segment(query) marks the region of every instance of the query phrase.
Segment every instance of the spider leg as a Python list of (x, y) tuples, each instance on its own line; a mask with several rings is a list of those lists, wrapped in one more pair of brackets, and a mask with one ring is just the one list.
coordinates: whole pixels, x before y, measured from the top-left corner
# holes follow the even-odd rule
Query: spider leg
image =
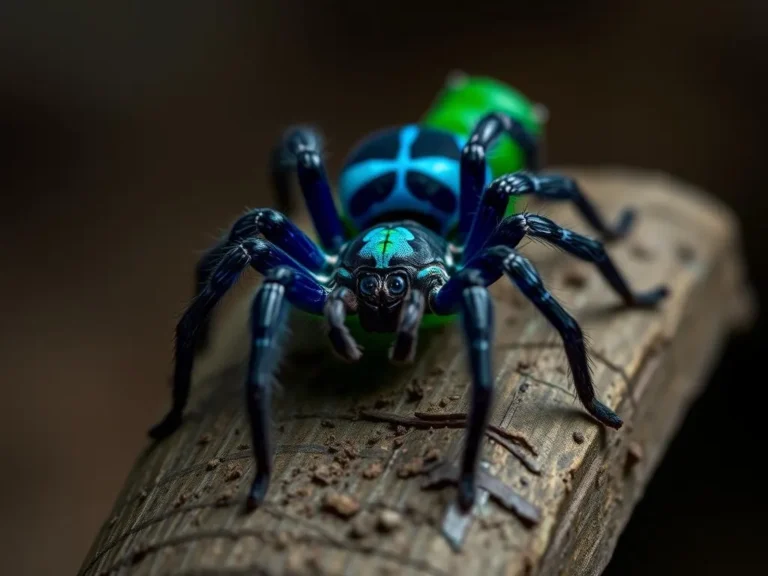
[(667, 296), (669, 291), (666, 286), (660, 286), (645, 292), (634, 292), (629, 285), (608, 254), (600, 241), (587, 237), (562, 227), (545, 217), (524, 213), (505, 218), (498, 226), (487, 242), (487, 246), (502, 245), (513, 248), (527, 235), (544, 241), (560, 248), (580, 259), (595, 264), (605, 279), (627, 306), (639, 307), (652, 306)]
[(347, 239), (338, 211), (333, 199), (330, 186), (321, 154), (321, 135), (310, 127), (294, 126), (287, 131), (272, 156), (272, 178), (278, 192), (278, 201), (285, 205), (289, 202), (288, 175), (295, 169), (304, 199), (321, 243), (325, 249), (336, 253)]
[(395, 363), (408, 363), (412, 361), (415, 355), (419, 327), (425, 311), (425, 298), (422, 292), (417, 289), (409, 291), (403, 302), (398, 323), (397, 331), (393, 345), (389, 351), (389, 359)]
[(324, 314), (329, 327), (328, 335), (335, 353), (342, 361), (351, 362), (359, 360), (361, 356), (361, 349), (352, 336), (345, 322), (348, 312), (355, 313), (357, 308), (357, 299), (353, 292), (345, 287), (339, 286), (332, 291), (327, 300), (324, 309)]
[(251, 323), (251, 351), (246, 388), (246, 399), (251, 428), (252, 444), (256, 467), (255, 476), (250, 489), (247, 501), (247, 508), (253, 509), (263, 501), (269, 486), (273, 458), (270, 428), (272, 400), (272, 386), (275, 370), (280, 359), (280, 350), (278, 341), (286, 325), (288, 305), (291, 300), (303, 303), (300, 284), (296, 270), (287, 266), (280, 266), (268, 272), (252, 304)]
[(461, 510), (468, 511), (474, 503), (476, 491), (476, 478), (484, 432), (487, 425), (493, 398), (493, 384), (491, 355), (493, 331), (493, 308), (486, 282), (481, 270), (465, 269), (455, 276), (441, 289), (436, 289), (431, 299), (433, 312), (440, 314), (451, 314), (458, 308), (460, 312), (465, 342), (467, 348), (472, 377), (472, 406), (468, 417), (467, 434), (458, 487), (458, 503)]
[(486, 287), (497, 281), (502, 275), (506, 275), (546, 318), (561, 336), (577, 393), (582, 405), (596, 420), (609, 427), (617, 429), (622, 426), (622, 419), (596, 398), (584, 335), (578, 323), (547, 290), (534, 266), (509, 246), (496, 245), (487, 249), (470, 261), (467, 266), (442, 286), (430, 292), (429, 301), (431, 312), (441, 315), (461, 312), (466, 343), (468, 347), (473, 379), (473, 408), (469, 419), (467, 438), (459, 485), (459, 506), (467, 511), (474, 500), (476, 470), (479, 463), (482, 432), (486, 425), (491, 399), (491, 364), (490, 360), (492, 309)]
[(610, 227), (600, 215), (592, 202), (588, 200), (576, 182), (571, 178), (559, 175), (537, 175), (523, 171), (502, 176), (494, 180), (486, 187), (476, 211), (472, 213), (474, 217), (464, 247), (464, 262), (479, 252), (504, 216), (507, 208), (508, 201), (511, 196), (519, 196), (531, 194), (548, 200), (568, 200), (574, 203), (585, 219), (605, 238), (610, 240), (622, 237), (628, 232), (634, 219), (634, 210), (626, 209), (620, 214), (617, 225)]
[(311, 274), (285, 252), (274, 245), (262, 239), (251, 238), (243, 241), (230, 249), (211, 274), (205, 286), (190, 304), (177, 325), (174, 375), (173, 380), (172, 407), (164, 419), (150, 430), (149, 435), (157, 440), (172, 434), (181, 423), (183, 412), (188, 400), (195, 353), (195, 346), (199, 331), (219, 301), (239, 279), (243, 271), (249, 266), (264, 274), (277, 267), (286, 267), (294, 270), (294, 277), (288, 297), (291, 302), (299, 308), (314, 314), (321, 314), (327, 291)]
[[(278, 211), (268, 208), (259, 208), (248, 212), (237, 219), (224, 239), (208, 250), (199, 261), (195, 270), (195, 293), (200, 294), (206, 286), (212, 272), (218, 264), (232, 248), (249, 238), (262, 237), (283, 250), (304, 268), (314, 273), (324, 273), (331, 267), (331, 258), (288, 218)], [(207, 341), (208, 331), (208, 317), (199, 328), (198, 348), (204, 347)]]
[(506, 134), (521, 147), (525, 155), (526, 169), (539, 171), (538, 144), (535, 137), (519, 122), (502, 113), (492, 112), (481, 118), (477, 123), (462, 151), (460, 162), (460, 207), (458, 233), (460, 241), (464, 240), (471, 227), (477, 207), (480, 201), (486, 180), (486, 154), (501, 135)]

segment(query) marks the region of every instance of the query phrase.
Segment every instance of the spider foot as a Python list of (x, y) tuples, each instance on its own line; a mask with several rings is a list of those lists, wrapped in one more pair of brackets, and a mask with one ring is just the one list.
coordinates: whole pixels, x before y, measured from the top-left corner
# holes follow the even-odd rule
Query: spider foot
[(464, 513), (468, 513), (475, 503), (476, 491), (476, 484), (474, 475), (470, 474), (462, 474), (458, 483), (457, 504), (460, 511)]
[(601, 423), (613, 429), (619, 429), (623, 425), (623, 421), (618, 415), (605, 405), (598, 400), (594, 398), (586, 404), (586, 408), (589, 413)]
[(616, 225), (612, 231), (606, 235), (606, 240), (617, 240), (626, 236), (631, 230), (636, 219), (636, 210), (629, 208), (623, 210), (620, 214)]
[(629, 304), (633, 307), (652, 307), (669, 295), (670, 291), (668, 287), (663, 285), (652, 290), (634, 295), (633, 299)]
[(269, 485), (269, 474), (263, 473), (258, 473), (252, 484), (246, 502), (246, 507), (248, 511), (252, 511), (259, 507), (264, 502)]
[(172, 409), (164, 418), (164, 419), (149, 430), (149, 436), (156, 440), (161, 440), (169, 436), (178, 429), (182, 422), (182, 414)]

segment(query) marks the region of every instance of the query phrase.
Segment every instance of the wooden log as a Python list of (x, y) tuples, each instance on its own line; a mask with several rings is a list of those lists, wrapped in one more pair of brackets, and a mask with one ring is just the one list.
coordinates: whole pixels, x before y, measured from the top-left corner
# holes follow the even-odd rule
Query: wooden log
[[(631, 235), (608, 249), (637, 290), (665, 282), (672, 294), (658, 310), (625, 310), (592, 266), (535, 243), (522, 249), (536, 264), (554, 295), (575, 315), (590, 338), (597, 394), (626, 421), (619, 431), (604, 429), (586, 416), (575, 397), (560, 339), (543, 317), (503, 278), (493, 286), (497, 317), (494, 362), (497, 375), (495, 403), (487, 440), (480, 502), (468, 518), (455, 517), (452, 467), (462, 451), (464, 418), (470, 395), (461, 334), (451, 325), (421, 340), (418, 361), (406, 368), (392, 368), (371, 352), (357, 365), (338, 364), (329, 354), (320, 325), (297, 321), (292, 342), (296, 345), (283, 364), (275, 409), (276, 468), (267, 502), (252, 514), (244, 511), (245, 496), (253, 471), (243, 399), (243, 363), (247, 350), (247, 304), (256, 280), (245, 281), (217, 315), (211, 349), (198, 361), (190, 407), (184, 424), (171, 438), (148, 448), (136, 463), (112, 512), (84, 561), (80, 574), (182, 575), (201, 574), (597, 574), (606, 566), (618, 537), (690, 405), (701, 390), (727, 336), (752, 317), (751, 294), (744, 279), (738, 224), (729, 210), (700, 191), (664, 175), (639, 171), (562, 169), (576, 177), (609, 216), (627, 204), (637, 208), (640, 216)], [(567, 227), (589, 233), (570, 205), (531, 205)]]

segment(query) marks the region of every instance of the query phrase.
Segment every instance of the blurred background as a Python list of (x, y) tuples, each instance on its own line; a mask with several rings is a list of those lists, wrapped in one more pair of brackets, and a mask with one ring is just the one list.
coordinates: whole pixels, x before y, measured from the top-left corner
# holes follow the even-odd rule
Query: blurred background
[[(761, 0), (585, 1), (435, 3), (393, 0), (384, 3), (281, 0), (250, 2), (28, 2), (0, 1), (0, 301), (2, 308), (0, 355), (0, 552), (6, 575), (68, 575), (76, 572), (138, 452), (146, 445), (146, 430), (166, 409), (174, 324), (191, 294), (191, 272), (199, 252), (245, 208), (272, 202), (266, 176), (268, 150), (287, 123), (319, 122), (329, 138), (329, 169), (335, 175), (346, 149), (360, 136), (383, 125), (415, 120), (424, 112), (451, 69), (493, 75), (550, 107), (547, 153), (549, 164), (626, 165), (664, 170), (704, 188), (728, 202), (742, 218), (752, 276), (761, 296), (767, 287), (760, 256), (766, 241), (765, 159), (768, 89), (759, 82), (768, 68), (768, 3)], [(619, 544), (609, 574), (757, 573), (761, 557), (756, 523), (765, 512), (764, 477), (754, 468), (764, 435), (759, 409), (766, 375), (759, 356), (766, 351), (764, 321), (732, 343), (707, 392), (695, 406)]]

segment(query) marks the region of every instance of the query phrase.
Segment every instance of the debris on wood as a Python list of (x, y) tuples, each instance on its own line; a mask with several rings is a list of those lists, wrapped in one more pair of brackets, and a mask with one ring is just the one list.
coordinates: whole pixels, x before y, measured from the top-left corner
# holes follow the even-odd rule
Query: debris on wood
[(346, 519), (350, 518), (358, 513), (361, 507), (359, 501), (353, 497), (347, 494), (343, 494), (336, 492), (329, 492), (324, 496), (323, 506), (324, 510), (332, 513), (342, 518)]
[(230, 463), (227, 468), (224, 478), (226, 482), (230, 482), (241, 478), (243, 474), (243, 470), (241, 465), (237, 463)]
[(380, 512), (377, 519), (377, 528), (382, 532), (389, 533), (399, 529), (402, 525), (402, 518), (400, 514), (393, 510), (385, 509)]
[(362, 476), (367, 479), (374, 479), (379, 477), (383, 473), (384, 467), (381, 461), (374, 461), (367, 466), (362, 472)]

